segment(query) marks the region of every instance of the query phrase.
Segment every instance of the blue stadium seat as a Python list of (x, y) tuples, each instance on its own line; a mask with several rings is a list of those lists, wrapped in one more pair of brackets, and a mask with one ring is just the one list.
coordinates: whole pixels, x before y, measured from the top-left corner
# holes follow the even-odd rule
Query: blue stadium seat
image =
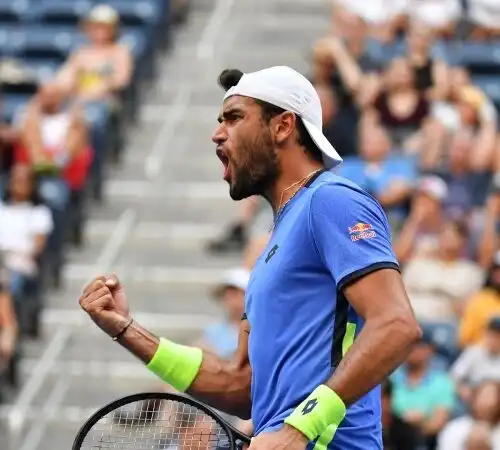
[(455, 46), (452, 51), (456, 52), (456, 56), (454, 59), (457, 64), (464, 66), (473, 74), (497, 74), (500, 70), (500, 48), (489, 43), (473, 42), (463, 42)]
[(77, 25), (92, 7), (92, 3), (87, 0), (78, 0), (74, 1), (62, 0), (39, 0), (35, 7), (39, 21), (43, 23), (55, 25)]
[(27, 21), (31, 20), (33, 16), (32, 12), (33, 12), (32, 6), (28, 0), (0, 0), (0, 25), (16, 24), (20, 24)]
[(56, 73), (61, 66), (60, 62), (56, 59), (57, 60), (30, 58), (22, 61), (24, 67), (31, 71), (38, 81), (46, 81), (52, 78)]
[(472, 75), (472, 82), (482, 90), (488, 95), (497, 106), (500, 107), (500, 81), (498, 76), (492, 75)]
[(161, 9), (156, 1), (146, 0), (139, 0), (132, 2), (129, 0), (111, 0), (106, 3), (116, 9), (120, 16), (120, 22), (124, 28), (141, 27), (147, 35), (148, 40), (153, 44), (157, 42), (159, 33), (161, 32), (161, 25), (164, 20), (164, 17), (161, 13)]
[(7, 45), (9, 50), (9, 54), (24, 59), (33, 59), (64, 62), (74, 46), (74, 42), (76, 38), (76, 30), (72, 27), (52, 27), (40, 25), (31, 25), (14, 30), (9, 33)]
[(447, 323), (442, 323), (422, 322), (420, 324), (423, 332), (431, 338), (437, 352), (437, 356), (444, 358), (448, 365), (453, 363), (459, 353), (457, 342), (457, 327), (455, 324)]
[(31, 95), (21, 94), (4, 94), (1, 99), (2, 105), (2, 120), (9, 122), (16, 118), (21, 111), (26, 105), (32, 97)]
[(113, 7), (120, 14), (120, 22), (125, 26), (155, 26), (162, 22), (161, 8), (159, 4), (156, 0), (138, 0), (134, 1), (126, 0), (108, 0), (106, 3)]

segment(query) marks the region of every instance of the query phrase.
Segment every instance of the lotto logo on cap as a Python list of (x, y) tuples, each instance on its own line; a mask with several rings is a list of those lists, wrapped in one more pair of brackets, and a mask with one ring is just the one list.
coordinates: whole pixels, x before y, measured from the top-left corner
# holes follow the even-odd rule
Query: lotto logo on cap
[(364, 239), (368, 239), (376, 237), (376, 233), (373, 228), (372, 224), (362, 223), (360, 222), (349, 228), (348, 229), (351, 239), (353, 242)]

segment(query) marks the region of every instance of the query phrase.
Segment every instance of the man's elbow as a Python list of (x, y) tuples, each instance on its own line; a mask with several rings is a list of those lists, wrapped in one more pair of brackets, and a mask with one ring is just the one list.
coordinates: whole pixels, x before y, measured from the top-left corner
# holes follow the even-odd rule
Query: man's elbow
[(410, 349), (415, 343), (421, 340), (422, 336), (422, 330), (412, 311), (396, 314), (391, 317), (388, 324), (391, 336), (398, 336), (400, 345), (406, 349)]

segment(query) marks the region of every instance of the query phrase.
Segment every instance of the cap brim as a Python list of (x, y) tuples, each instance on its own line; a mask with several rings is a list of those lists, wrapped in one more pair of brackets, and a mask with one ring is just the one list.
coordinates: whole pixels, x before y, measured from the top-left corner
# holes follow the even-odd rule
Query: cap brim
[(324, 135), (323, 132), (310, 122), (306, 120), (302, 119), (303, 122), (310, 136), (317, 146), (321, 151), (323, 155), (324, 162), (327, 169), (331, 169), (342, 163), (343, 160), (332, 145)]

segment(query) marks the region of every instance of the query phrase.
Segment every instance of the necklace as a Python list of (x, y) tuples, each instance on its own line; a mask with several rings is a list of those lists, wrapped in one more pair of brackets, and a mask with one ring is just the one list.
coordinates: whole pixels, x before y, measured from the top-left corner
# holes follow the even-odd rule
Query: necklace
[[(279, 219), (281, 214), (290, 201), (294, 198), (304, 185), (317, 173), (322, 169), (317, 169), (312, 172), (296, 182), (295, 182), (283, 190), (281, 194), (280, 199), (279, 205), (273, 223), (270, 228), (269, 232), (273, 231)], [(284, 194), (295, 186), (298, 186), (297, 190), (288, 198), (284, 204), (283, 201)]]

